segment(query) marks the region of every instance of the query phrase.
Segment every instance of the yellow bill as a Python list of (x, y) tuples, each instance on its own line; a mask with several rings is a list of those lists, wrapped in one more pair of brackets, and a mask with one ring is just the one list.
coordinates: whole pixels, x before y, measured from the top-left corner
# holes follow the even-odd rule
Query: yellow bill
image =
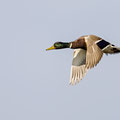
[(49, 48), (45, 50), (49, 50), (56, 49), (54, 48), (56, 47), (52, 46)]

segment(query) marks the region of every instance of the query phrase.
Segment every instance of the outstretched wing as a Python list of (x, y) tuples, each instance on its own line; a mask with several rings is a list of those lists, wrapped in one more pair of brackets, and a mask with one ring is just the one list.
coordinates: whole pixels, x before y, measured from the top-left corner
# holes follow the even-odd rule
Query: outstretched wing
[(86, 50), (80, 49), (75, 49), (73, 54), (73, 58), (71, 70), (70, 83), (70, 84), (74, 84), (75, 82), (75, 84), (79, 82), (85, 75), (87, 71), (86, 64), (85, 66), (86, 62)]
[(88, 69), (93, 67), (97, 65), (101, 59), (103, 55), (103, 53), (101, 49), (100, 49), (96, 43), (96, 42), (100, 40), (98, 39), (93, 39), (93, 38), (89, 36), (85, 38), (87, 48), (86, 59), (86, 66)]

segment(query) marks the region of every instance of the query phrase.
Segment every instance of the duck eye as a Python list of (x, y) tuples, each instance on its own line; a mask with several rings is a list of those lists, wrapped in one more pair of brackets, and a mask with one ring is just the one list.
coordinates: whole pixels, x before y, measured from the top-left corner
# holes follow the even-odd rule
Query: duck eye
[(54, 46), (56, 47), (60, 47), (62, 45), (59, 43), (55, 43)]

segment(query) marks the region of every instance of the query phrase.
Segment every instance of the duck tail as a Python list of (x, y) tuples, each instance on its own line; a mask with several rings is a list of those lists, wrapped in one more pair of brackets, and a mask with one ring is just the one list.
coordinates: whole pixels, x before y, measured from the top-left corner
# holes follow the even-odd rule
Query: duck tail
[(120, 53), (120, 47), (117, 47), (113, 45), (107, 45), (109, 46), (104, 49), (103, 48), (103, 52), (107, 54), (111, 54)]
[(113, 49), (114, 53), (120, 53), (120, 47), (116, 47)]

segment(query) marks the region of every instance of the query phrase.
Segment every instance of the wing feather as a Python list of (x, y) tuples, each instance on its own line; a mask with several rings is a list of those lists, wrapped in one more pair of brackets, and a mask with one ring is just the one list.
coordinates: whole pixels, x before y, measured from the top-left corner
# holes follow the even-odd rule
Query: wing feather
[(103, 53), (101, 49), (97, 46), (95, 42), (97, 41), (90, 39), (88, 36), (86, 40), (87, 47), (86, 60), (86, 64), (87, 68), (91, 68), (97, 65), (101, 59), (103, 55)]
[(87, 69), (85, 65), (86, 61), (86, 50), (80, 49), (75, 49), (74, 51), (72, 64), (71, 71), (70, 84), (73, 84), (71, 85), (76, 84), (85, 76), (85, 75), (87, 71)]

